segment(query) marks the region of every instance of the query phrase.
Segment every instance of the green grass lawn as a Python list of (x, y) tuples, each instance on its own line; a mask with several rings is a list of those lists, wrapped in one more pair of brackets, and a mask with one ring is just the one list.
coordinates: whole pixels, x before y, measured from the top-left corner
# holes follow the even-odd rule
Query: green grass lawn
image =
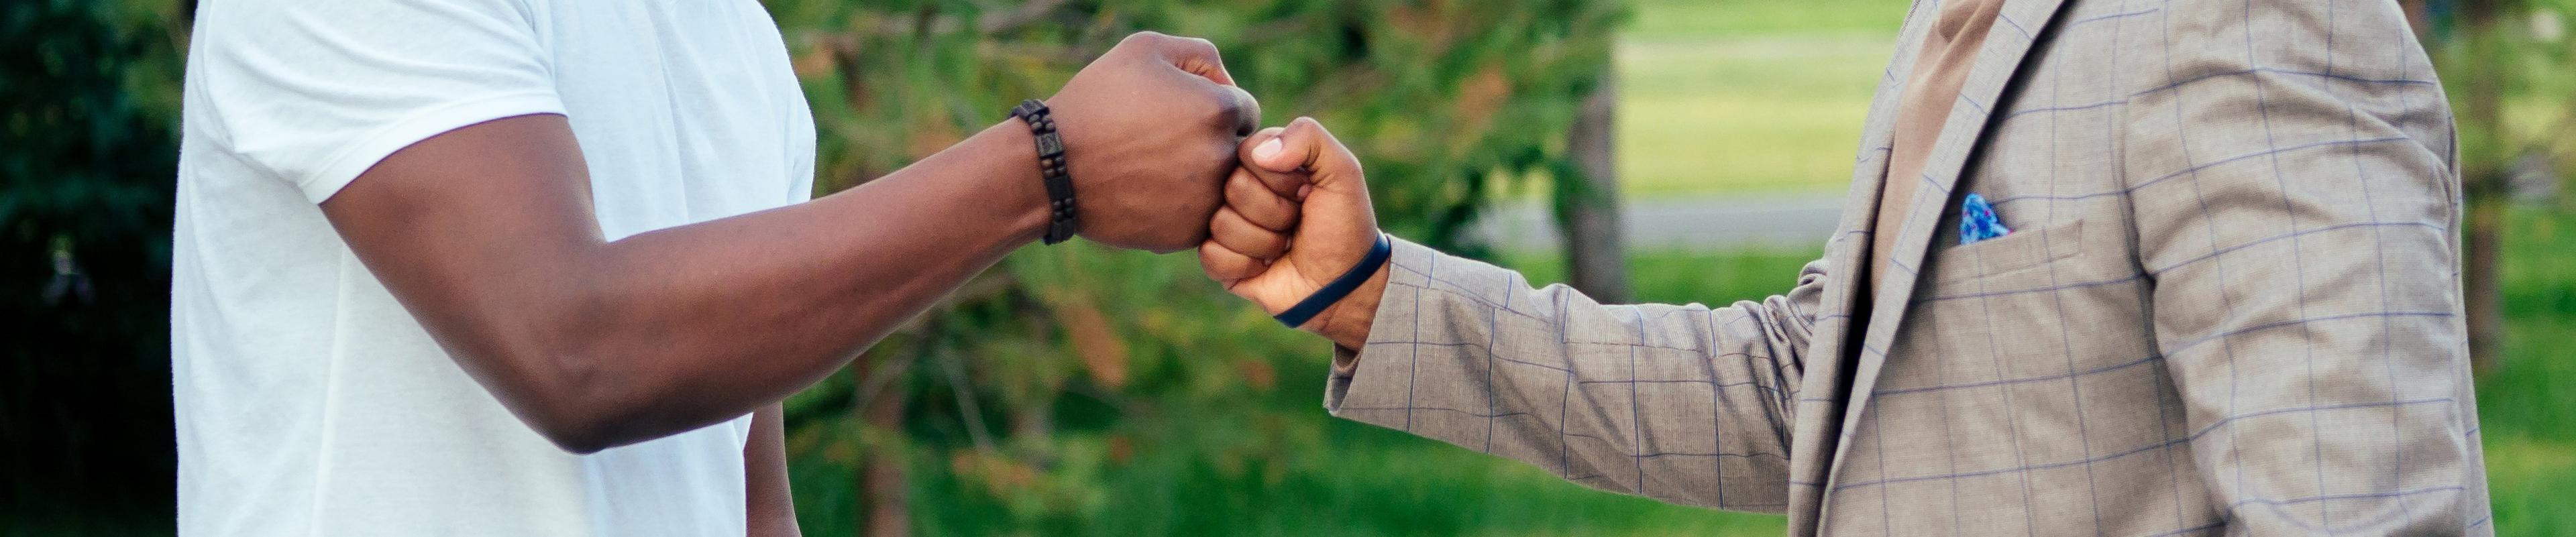
[(1635, 22), (1616, 50), (1620, 88), (1617, 157), (1624, 194), (1633, 197), (1755, 191), (1837, 191), (1847, 185), (1867, 106), (1893, 48), (1894, 35), (1908, 8), (1903, 0), (1735, 0), (1709, 1), (1651, 0), (1635, 4)]
[(2503, 363), (2481, 377), (2478, 395), (2497, 528), (2500, 535), (2555, 535), (2576, 527), (2576, 511), (2567, 508), (2576, 498), (2576, 359), (2576, 291), (2576, 219), (2576, 215), (2525, 212), (2510, 220), (2503, 266), (2507, 336)]
[[(1777, 191), (1837, 191), (1846, 185), (1860, 125), (1907, 4), (1902, 0), (1647, 0), (1635, 5), (1636, 20), (1618, 50), (1621, 95), (1618, 156), (1627, 196), (1638, 197)], [(1324, 416), (1312, 395), (1322, 377), (1321, 353), (1303, 370), (1283, 369), (1275, 404), (1295, 409), (1296, 429), (1320, 431), (1324, 452), (1291, 454), (1288, 470), (1266, 476), (1213, 469), (1212, 461), (1147, 455), (1103, 481), (1101, 511), (1090, 524), (1036, 530), (1047, 535), (1221, 534), (1226, 535), (1780, 535), (1785, 529), (1779, 516), (1710, 511), (1588, 489), (1558, 480), (1544, 470), (1397, 432)], [(2479, 392), (2497, 528), (2502, 536), (2549, 535), (2576, 526), (2576, 512), (2562, 508), (2576, 494), (2576, 360), (2564, 359), (2576, 345), (2576, 257), (2576, 219), (2525, 212), (2516, 216), (2506, 261), (2510, 334), (2505, 365), (2483, 378)], [(1641, 301), (1721, 304), (1785, 291), (1814, 250), (1720, 252), (1642, 252), (1631, 255), (1632, 285)], [(1010, 509), (934, 475), (912, 485), (916, 526), (923, 535), (987, 535), (1030, 531), (993, 520)], [(839, 479), (800, 467), (800, 502), (810, 535), (851, 535), (846, 491), (810, 485)], [(1563, 265), (1551, 256), (1506, 255), (1501, 261), (1541, 283), (1563, 279)], [(1165, 436), (1183, 438), (1240, 432), (1176, 430)], [(938, 468), (946, 461), (923, 458), (915, 468)]]

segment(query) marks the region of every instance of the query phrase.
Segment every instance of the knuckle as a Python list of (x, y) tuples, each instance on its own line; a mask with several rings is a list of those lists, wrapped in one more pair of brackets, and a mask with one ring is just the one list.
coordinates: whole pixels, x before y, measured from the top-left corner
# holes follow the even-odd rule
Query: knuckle
[(1254, 195), (1257, 189), (1261, 188), (1256, 181), (1248, 181), (1240, 173), (1229, 178), (1224, 185), (1224, 192), (1229, 205), (1246, 205), (1258, 199)]
[(1271, 245), (1247, 228), (1230, 226), (1215, 234), (1215, 241), (1224, 245), (1229, 249), (1259, 257), (1265, 257)]
[(1148, 31), (1134, 33), (1127, 36), (1112, 47), (1112, 51), (1126, 51), (1130, 54), (1142, 53), (1151, 54), (1158, 48), (1157, 43), (1164, 37), (1160, 34)]
[(1213, 42), (1204, 38), (1189, 37), (1185, 38), (1175, 38), (1180, 45), (1192, 51), (1207, 54), (1211, 59), (1215, 58), (1219, 50)]
[(1274, 210), (1280, 207), (1283, 203), (1267, 184), (1256, 179), (1243, 181), (1235, 181), (1229, 184), (1229, 202), (1238, 206), (1263, 210)]
[(1231, 93), (1224, 91), (1215, 91), (1208, 113), (1210, 119), (1214, 125), (1225, 128), (1230, 132), (1236, 127), (1245, 112), (1245, 104)]

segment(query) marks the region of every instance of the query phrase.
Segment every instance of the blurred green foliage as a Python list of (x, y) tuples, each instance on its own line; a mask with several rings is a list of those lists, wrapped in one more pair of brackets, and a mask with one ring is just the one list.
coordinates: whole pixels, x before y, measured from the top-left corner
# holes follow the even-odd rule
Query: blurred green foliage
[(1317, 116), (1360, 153), (1371, 169), (1374, 200), (1389, 214), (1389, 230), (1444, 246), (1457, 246), (1458, 231), (1480, 210), (1479, 193), (1539, 173), (1564, 170), (1563, 137), (1578, 101), (1595, 85), (1622, 13), (1619, 2), (1604, 0), (1335, 0), (1281, 0), (1080, 2), (1037, 0), (1012, 5), (945, 0), (854, 2), (834, 0), (768, 0), (796, 55), (824, 134), (822, 189), (833, 190), (884, 174), (1000, 120), (1009, 106), (1024, 98), (1043, 98), (1091, 58), (1131, 32), (1147, 30), (1207, 38), (1220, 45), (1234, 79), (1258, 98), (1271, 126), (1298, 115)]
[(2506, 157), (2518, 159), (2536, 153), (2554, 163), (2560, 181), (2555, 202), (2560, 212), (2576, 212), (2576, 0), (2525, 0), (2524, 9), (2515, 13), (2510, 27), (2509, 58), (2504, 63), (2511, 70), (2502, 113), (2508, 146)]
[[(154, 13), (127, 5), (79, 0), (9, 0), (0, 4), (0, 462), (0, 513), (39, 512), (87, 505), (135, 505), (144, 514), (168, 509), (122, 499), (168, 497), (173, 466), (167, 368), (168, 240), (176, 149), (177, 48), (151, 19)], [(0, 531), (16, 532), (17, 517), (0, 514)]]
[[(1158, 257), (1078, 245), (1024, 250), (912, 329), (873, 349), (851, 372), (789, 401), (791, 451), (808, 531), (827, 534), (855, 531), (889, 507), (916, 518), (894, 525), (936, 534), (1165, 534), (1258, 533), (1245, 520), (1313, 520), (1336, 504), (1313, 482), (1335, 463), (1313, 387), (1322, 379), (1325, 345), (1284, 329), (1205, 281), (1188, 255)], [(1563, 134), (1608, 57), (1621, 7), (1607, 0), (1074, 2), (1041, 0), (1012, 4), (928, 0), (858, 3), (826, 0), (771, 0), (823, 131), (820, 190), (844, 188), (897, 169), (997, 121), (1019, 99), (1045, 96), (1093, 56), (1136, 30), (1210, 38), (1223, 51), (1229, 73), (1260, 100), (1269, 126), (1303, 114), (1317, 116), (1364, 157), (1386, 228), (1448, 249), (1481, 250), (1458, 239), (1496, 189), (1569, 173)]]
[[(1315, 114), (1363, 153), (1386, 225), (1406, 237), (1496, 257), (1542, 283), (1563, 278), (1558, 260), (1459, 243), (1458, 232), (1498, 190), (1551, 191), (1548, 178), (1565, 175), (1562, 134), (1605, 57), (1622, 59), (1621, 166), (1649, 195), (1841, 185), (1861, 112), (1906, 0), (1640, 0), (1624, 44), (1607, 38), (1624, 13), (1615, 0), (874, 0), (766, 0), (782, 27), (822, 129), (820, 189), (843, 189), (900, 167), (1001, 118), (1011, 102), (1044, 94), (1126, 33), (1143, 28), (1211, 38), (1224, 50), (1232, 74), (1263, 102), (1269, 124)], [(1320, 340), (1282, 328), (1203, 281), (1189, 257), (1112, 252), (1081, 244), (1023, 251), (835, 376), (790, 400), (790, 449), (800, 517), (810, 535), (867, 534), (872, 521), (922, 534), (962, 535), (1780, 535), (1781, 518), (1706, 511), (1582, 489), (1535, 468), (1323, 415), (1317, 404), (1328, 350)], [(191, 1), (0, 0), (0, 412), (0, 535), (167, 534), (171, 463), (166, 351), (167, 236), (181, 58)], [(2500, 534), (2550, 535), (2576, 524), (2561, 504), (2576, 497), (2576, 362), (2558, 359), (2576, 340), (2576, 221), (2561, 212), (2522, 210), (2511, 221), (2504, 265), (2509, 357), (2480, 386)], [(1812, 252), (1638, 253), (1630, 264), (1640, 300), (1723, 303), (1784, 290)], [(2505, 114), (2516, 137), (2547, 133), (2576, 90), (2567, 41), (2542, 41), (2536, 22), (2523, 31)], [(91, 295), (47, 299), (59, 253), (89, 281)], [(2576, 0), (2532, 0), (2522, 13), (2569, 12)]]
[(2515, 210), (2506, 227), (2502, 282), (2506, 350), (2496, 369), (2480, 376), (2477, 395), (2497, 534), (2512, 536), (2561, 535), (2576, 527), (2576, 511), (2566, 508), (2576, 497), (2576, 426), (2576, 368), (2576, 360), (2567, 359), (2576, 347), (2576, 258), (2567, 254), (2576, 251), (2576, 214), (2534, 207)]

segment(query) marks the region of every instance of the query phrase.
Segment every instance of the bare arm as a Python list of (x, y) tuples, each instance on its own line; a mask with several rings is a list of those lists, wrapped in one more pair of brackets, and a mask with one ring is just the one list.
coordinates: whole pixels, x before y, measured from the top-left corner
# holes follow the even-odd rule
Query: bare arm
[[(322, 204), (324, 213), (359, 258), (467, 371), (535, 430), (569, 451), (588, 452), (676, 433), (749, 413), (817, 380), (1001, 256), (1038, 236), (1048, 217), (1031, 135), (1017, 119), (991, 127), (936, 155), (857, 188), (812, 202), (605, 241), (590, 205), (589, 175), (565, 117), (540, 115), (495, 120), (431, 137), (389, 156)], [(1173, 251), (1200, 241), (1247, 114), (1248, 98), (1229, 85), (1207, 42), (1140, 33), (1078, 74), (1053, 100), (1069, 148), (1088, 238), (1115, 245)]]
[(781, 405), (773, 404), (754, 412), (753, 430), (744, 452), (747, 497), (748, 533), (749, 537), (796, 537), (802, 534), (795, 515), (784, 448), (783, 428), (783, 411)]
[(322, 205), (327, 215), (360, 258), (467, 369), (533, 427), (570, 451), (587, 452), (704, 426), (774, 402), (841, 366), (853, 353), (1038, 233), (1046, 218), (1028, 134), (1015, 123), (992, 128), (917, 165), (857, 188), (799, 205), (604, 241), (589, 203), (588, 178), (568, 124), (562, 116), (540, 115), (497, 120), (436, 136), (390, 156)]

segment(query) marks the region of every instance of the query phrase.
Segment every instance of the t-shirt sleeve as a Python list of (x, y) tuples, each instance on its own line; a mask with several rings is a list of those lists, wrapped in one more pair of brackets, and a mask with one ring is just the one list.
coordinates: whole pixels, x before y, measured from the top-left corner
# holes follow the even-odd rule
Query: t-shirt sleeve
[(389, 154), (434, 135), (481, 122), (514, 116), (563, 112), (532, 0), (236, 0), (208, 3), (198, 15), (196, 71), (190, 80), (212, 111), (214, 140), (248, 163), (297, 188), (312, 202), (321, 203)]

